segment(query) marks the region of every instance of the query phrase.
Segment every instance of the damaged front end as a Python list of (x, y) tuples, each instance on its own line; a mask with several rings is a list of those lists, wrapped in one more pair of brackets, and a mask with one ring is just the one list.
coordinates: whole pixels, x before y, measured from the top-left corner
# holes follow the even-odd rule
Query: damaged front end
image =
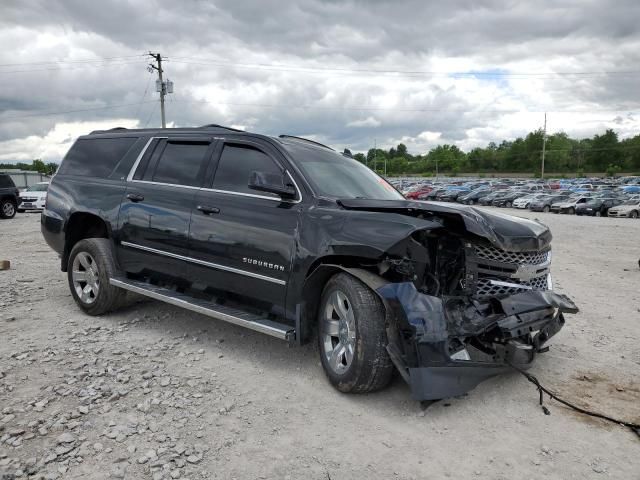
[(431, 400), (460, 395), (472, 389), (483, 380), (506, 371), (513, 365), (521, 369), (529, 367), (538, 353), (546, 351), (545, 343), (563, 327), (564, 321), (563, 313), (578, 312), (576, 305), (566, 297), (553, 292), (550, 271), (551, 254), (549, 229), (540, 223), (484, 212), (467, 207), (463, 211), (434, 204), (411, 202), (404, 213), (438, 223), (442, 228), (418, 229), (388, 250), (384, 259), (377, 265), (378, 275), (386, 281), (375, 288), (388, 307), (388, 350), (393, 362), (411, 387), (413, 397), (418, 400)]

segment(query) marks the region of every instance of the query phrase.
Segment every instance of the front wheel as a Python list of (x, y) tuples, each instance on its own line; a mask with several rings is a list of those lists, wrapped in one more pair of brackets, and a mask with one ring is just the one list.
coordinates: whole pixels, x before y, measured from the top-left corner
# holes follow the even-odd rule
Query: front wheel
[(14, 217), (16, 213), (16, 206), (12, 200), (8, 199), (3, 199), (0, 203), (0, 218), (10, 219)]
[(110, 284), (109, 280), (116, 275), (117, 270), (111, 243), (107, 238), (91, 238), (79, 241), (73, 248), (69, 257), (67, 271), (68, 281), (73, 298), (81, 309), (89, 315), (99, 315), (109, 312), (122, 304), (126, 296), (125, 291)]
[(319, 329), (318, 339), (322, 365), (329, 380), (339, 391), (347, 393), (366, 393), (382, 389), (390, 382), (394, 368), (386, 349), (387, 342), (384, 306), (376, 294), (360, 281), (344, 272), (331, 277), (324, 288), (318, 313)]
[(597, 212), (596, 210), (595, 216), (597, 217), (601, 217), (602, 215), (601, 211), (599, 209)]
[(508, 202), (510, 201), (506, 202), (505, 206), (508, 208), (511, 208), (512, 206), (512, 202)]
[(571, 215), (575, 214), (575, 208), (572, 207), (568, 209), (568, 213)]
[(637, 210), (636, 212), (635, 210), (631, 212), (630, 217), (634, 219), (637, 219), (639, 215)]
[(543, 208), (543, 212), (545, 213), (549, 213), (550, 209), (550, 207), (548, 206), (544, 206)]

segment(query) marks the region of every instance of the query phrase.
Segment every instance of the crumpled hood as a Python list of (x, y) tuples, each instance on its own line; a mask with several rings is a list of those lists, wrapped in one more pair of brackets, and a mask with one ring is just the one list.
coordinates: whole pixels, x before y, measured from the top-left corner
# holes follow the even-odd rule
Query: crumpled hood
[(448, 203), (404, 200), (339, 199), (338, 203), (343, 207), (350, 210), (384, 211), (415, 216), (419, 212), (445, 217), (457, 216), (461, 218), (467, 231), (486, 239), (495, 246), (506, 251), (524, 251), (541, 250), (550, 244), (552, 236), (548, 227), (539, 222), (494, 212), (490, 212), (469, 206)]

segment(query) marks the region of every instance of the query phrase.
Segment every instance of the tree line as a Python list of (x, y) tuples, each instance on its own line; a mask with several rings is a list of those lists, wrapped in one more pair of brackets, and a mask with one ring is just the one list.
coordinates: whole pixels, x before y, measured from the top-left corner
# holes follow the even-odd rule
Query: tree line
[[(386, 175), (391, 176), (413, 174), (431, 176), (437, 173), (454, 175), (465, 172), (491, 174), (504, 172), (513, 173), (530, 173), (540, 177), (544, 132), (540, 129), (511, 141), (504, 140), (499, 144), (492, 142), (483, 148), (478, 147), (466, 152), (454, 145), (438, 145), (423, 155), (412, 155), (402, 143), (388, 150), (380, 149), (370, 149), (366, 154), (358, 153), (353, 157), (384, 175), (386, 159)], [(640, 134), (620, 141), (616, 132), (610, 129), (603, 134), (596, 134), (591, 138), (573, 139), (563, 132), (547, 135), (545, 151), (545, 176), (553, 174), (569, 174), (579, 176), (585, 172), (607, 173), (610, 177), (622, 172), (640, 172)]]
[(40, 159), (35, 159), (31, 163), (19, 162), (14, 164), (8, 163), (0, 163), (0, 170), (5, 169), (18, 169), (28, 171), (34, 171), (43, 174), (51, 176), (56, 172), (59, 165), (54, 162), (45, 163)]

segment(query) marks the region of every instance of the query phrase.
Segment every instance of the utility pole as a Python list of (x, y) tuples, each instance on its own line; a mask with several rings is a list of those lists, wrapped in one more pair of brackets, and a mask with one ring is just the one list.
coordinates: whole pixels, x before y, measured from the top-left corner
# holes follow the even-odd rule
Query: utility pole
[(387, 156), (385, 156), (384, 161), (384, 176), (386, 179), (387, 173)]
[(162, 57), (160, 53), (155, 53), (149, 52), (149, 56), (155, 59), (157, 65), (153, 64), (149, 64), (150, 68), (158, 72), (158, 80), (156, 83), (156, 89), (160, 94), (160, 100), (161, 116), (162, 128), (166, 128), (165, 109), (164, 98), (167, 93), (167, 84), (163, 80)]
[(545, 111), (544, 118), (543, 140), (543, 145), (541, 163), (541, 177), (544, 181), (545, 160), (546, 145), (547, 137), (546, 131), (547, 125), (547, 115)]
[(377, 141), (374, 137), (374, 172), (377, 172)]

